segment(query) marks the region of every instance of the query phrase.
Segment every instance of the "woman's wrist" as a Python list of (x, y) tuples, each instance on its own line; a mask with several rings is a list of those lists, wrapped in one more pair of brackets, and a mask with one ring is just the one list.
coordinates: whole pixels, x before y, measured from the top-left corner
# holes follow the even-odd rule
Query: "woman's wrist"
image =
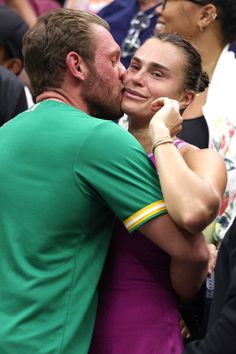
[(156, 139), (152, 145), (152, 151), (154, 155), (154, 153), (156, 148), (161, 145), (166, 144), (173, 144), (173, 140), (169, 135), (165, 135), (165, 136), (160, 137)]
[(171, 137), (171, 133), (169, 129), (166, 126), (162, 124), (157, 124), (159, 125), (149, 125), (149, 130), (151, 138), (153, 143), (159, 139), (160, 139), (167, 136)]

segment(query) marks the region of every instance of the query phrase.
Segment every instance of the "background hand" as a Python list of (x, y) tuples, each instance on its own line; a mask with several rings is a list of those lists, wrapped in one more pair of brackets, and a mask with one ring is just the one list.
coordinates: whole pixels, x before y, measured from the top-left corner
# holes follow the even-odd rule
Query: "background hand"
[(218, 250), (217, 250), (215, 245), (213, 244), (208, 244), (209, 256), (208, 269), (208, 273), (209, 275), (212, 274), (215, 268), (217, 257)]

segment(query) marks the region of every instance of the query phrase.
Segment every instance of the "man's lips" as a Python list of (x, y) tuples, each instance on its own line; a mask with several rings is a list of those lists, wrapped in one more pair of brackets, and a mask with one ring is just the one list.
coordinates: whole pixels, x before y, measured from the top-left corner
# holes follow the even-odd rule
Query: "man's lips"
[(135, 99), (145, 99), (148, 98), (139, 92), (138, 91), (127, 88), (124, 91), (124, 96)]

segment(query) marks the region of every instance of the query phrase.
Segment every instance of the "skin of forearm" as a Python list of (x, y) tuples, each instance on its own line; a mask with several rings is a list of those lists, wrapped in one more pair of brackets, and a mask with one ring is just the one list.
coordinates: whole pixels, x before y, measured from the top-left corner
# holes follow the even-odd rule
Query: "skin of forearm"
[[(220, 204), (220, 197), (214, 190), (209, 183), (195, 173), (188, 167), (180, 153), (174, 145), (175, 144), (165, 144), (158, 146), (155, 150), (155, 158), (157, 163), (159, 176), (163, 194), (167, 209), (169, 213), (176, 223), (191, 233), (196, 233), (204, 229), (216, 217)], [(166, 166), (168, 163), (168, 169)]]
[(202, 284), (205, 279), (207, 275), (208, 270), (208, 266), (209, 254), (206, 243), (203, 236), (199, 236), (195, 237), (195, 245), (194, 250), (192, 253), (192, 260), (185, 261), (174, 257), (171, 258), (170, 273), (171, 280), (172, 286), (175, 291), (181, 300), (185, 302), (191, 301), (200, 289)]
[[(173, 144), (167, 143), (158, 146), (154, 153), (158, 169), (162, 190), (168, 211), (176, 223), (193, 234), (202, 230), (216, 218), (225, 189), (227, 180), (227, 175), (224, 161), (216, 152), (209, 150), (200, 150), (195, 147), (189, 145), (181, 150), (181, 154)], [(149, 133), (152, 145), (166, 137), (174, 136), (180, 131), (182, 124), (182, 119), (179, 113), (179, 107), (176, 101), (170, 100), (167, 98), (163, 98), (156, 102), (157, 107), (162, 106), (154, 115), (149, 124)]]
[(141, 225), (138, 229), (143, 234), (170, 256), (171, 261), (170, 266), (170, 275), (173, 288), (181, 299), (188, 301), (196, 294), (207, 274), (209, 258), (210, 254), (203, 234), (199, 233), (195, 235), (191, 235), (185, 230), (177, 226), (172, 220), (168, 214), (164, 214), (154, 218)]

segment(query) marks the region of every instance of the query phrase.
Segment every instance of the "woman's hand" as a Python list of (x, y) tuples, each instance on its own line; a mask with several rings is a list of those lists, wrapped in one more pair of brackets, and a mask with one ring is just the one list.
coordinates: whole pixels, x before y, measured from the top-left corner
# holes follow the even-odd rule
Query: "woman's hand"
[(164, 97), (155, 100), (152, 104), (151, 109), (156, 112), (151, 120), (149, 125), (151, 137), (153, 142), (160, 138), (164, 136), (175, 136), (182, 128), (183, 119), (179, 112), (179, 105), (178, 101)]

